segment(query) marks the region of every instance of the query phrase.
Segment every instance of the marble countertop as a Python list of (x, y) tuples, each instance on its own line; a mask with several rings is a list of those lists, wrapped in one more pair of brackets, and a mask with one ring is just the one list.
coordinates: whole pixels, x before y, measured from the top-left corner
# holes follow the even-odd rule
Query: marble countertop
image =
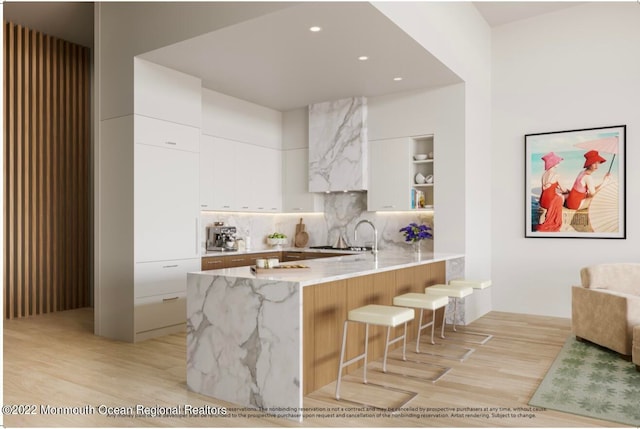
[(273, 274), (254, 274), (249, 267), (241, 267), (197, 272), (196, 274), (207, 276), (218, 276), (291, 282), (297, 283), (301, 286), (306, 286), (393, 270), (464, 257), (463, 254), (425, 252), (419, 257), (411, 252), (387, 251), (380, 251), (375, 262), (373, 256), (370, 252), (325, 258), (283, 263), (284, 265), (291, 264), (302, 264), (310, 268), (291, 272), (279, 271)]
[(343, 253), (346, 255), (352, 255), (355, 253), (359, 253), (350, 250), (328, 249), (315, 249), (309, 248), (287, 247), (280, 248), (267, 248), (236, 251), (201, 251), (201, 257), (218, 257), (234, 255), (239, 255), (260, 253), (279, 252), (283, 251), (292, 252), (305, 252), (328, 253)]

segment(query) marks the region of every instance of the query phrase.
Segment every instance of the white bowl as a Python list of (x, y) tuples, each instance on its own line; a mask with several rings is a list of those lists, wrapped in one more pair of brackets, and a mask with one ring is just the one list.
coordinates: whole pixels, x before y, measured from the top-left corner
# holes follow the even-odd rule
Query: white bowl
[(267, 238), (267, 240), (268, 244), (274, 246), (287, 244), (287, 239), (285, 238)]
[(414, 160), (426, 160), (428, 156), (427, 154), (417, 154), (413, 156)]
[(425, 182), (425, 176), (420, 173), (417, 173), (414, 178), (416, 184), (424, 184)]

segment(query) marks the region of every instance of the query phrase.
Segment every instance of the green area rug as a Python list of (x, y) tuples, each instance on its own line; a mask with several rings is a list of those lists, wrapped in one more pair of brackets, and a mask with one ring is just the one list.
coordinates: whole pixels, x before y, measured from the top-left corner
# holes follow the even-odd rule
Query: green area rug
[(633, 363), (624, 360), (616, 353), (593, 344), (578, 342), (572, 335), (566, 342), (537, 390), (528, 404), (533, 406), (556, 410), (634, 426), (640, 426), (640, 374)]

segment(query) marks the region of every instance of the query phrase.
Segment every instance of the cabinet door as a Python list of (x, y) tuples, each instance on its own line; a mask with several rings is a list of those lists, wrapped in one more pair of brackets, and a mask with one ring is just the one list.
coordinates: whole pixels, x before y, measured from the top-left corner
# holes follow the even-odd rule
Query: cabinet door
[(226, 257), (202, 257), (201, 268), (203, 271), (210, 270), (218, 269), (227, 268), (226, 261)]
[(239, 169), (237, 163), (238, 162), (237, 149), (238, 142), (216, 137), (210, 137), (205, 145), (210, 144), (209, 151), (206, 159), (201, 162), (201, 168), (205, 168), (211, 171), (211, 178), (212, 182), (204, 185), (208, 187), (211, 192), (212, 206), (210, 209), (225, 211), (238, 210), (238, 184), (237, 175)]
[(199, 193), (198, 154), (196, 153), (139, 144), (136, 144), (134, 150), (134, 244), (135, 262), (142, 262), (197, 258), (199, 253), (197, 236), (199, 214), (198, 205)]
[(134, 58), (134, 113), (168, 121), (200, 128), (202, 114), (201, 109), (201, 79), (139, 58)]
[(239, 267), (248, 265), (248, 258), (244, 255), (231, 255), (226, 257), (226, 264), (228, 268)]
[(261, 148), (256, 153), (259, 157), (261, 176), (263, 180), (259, 181), (258, 190), (259, 197), (256, 199), (261, 203), (257, 206), (258, 211), (273, 212), (280, 212), (282, 208), (282, 185), (281, 174), (282, 170), (281, 151), (269, 148)]
[(382, 211), (407, 210), (411, 209), (411, 172), (410, 168), (411, 156), (411, 138), (399, 138), (397, 139), (390, 139), (371, 141), (369, 148), (370, 153), (369, 186), (367, 197), (369, 211)]
[(135, 290), (135, 298), (174, 293), (186, 293), (187, 273), (200, 270), (200, 259), (188, 259), (184, 260), (136, 263), (134, 268)]
[(253, 253), (245, 255), (245, 264), (249, 266), (256, 266), (256, 260), (261, 258), (265, 259), (270, 258), (278, 258), (280, 261), (282, 258), (281, 252), (267, 252), (263, 253)]
[(183, 125), (138, 115), (135, 115), (135, 143), (142, 144), (154, 145), (167, 148), (195, 152), (199, 152), (199, 129), (194, 127)]
[(282, 186), (283, 192), (283, 211), (288, 212), (323, 212), (323, 199), (321, 195), (309, 192), (308, 163), (308, 148), (301, 149), (287, 150), (282, 152), (283, 182)]
[(159, 329), (179, 325), (186, 323), (186, 292), (185, 292), (134, 299), (135, 312), (134, 319), (134, 329), (136, 334), (140, 334)]
[(200, 206), (201, 210), (214, 210), (215, 189), (214, 182), (214, 169), (215, 151), (214, 138), (206, 135), (200, 135), (200, 147), (199, 168), (200, 184), (199, 188), (200, 196)]
[(236, 190), (235, 194), (236, 200), (236, 210), (241, 211), (248, 211), (252, 210), (256, 207), (255, 192), (261, 185), (263, 179), (260, 170), (262, 165), (258, 154), (255, 153), (257, 146), (238, 142), (234, 142), (236, 151), (237, 163), (234, 167)]

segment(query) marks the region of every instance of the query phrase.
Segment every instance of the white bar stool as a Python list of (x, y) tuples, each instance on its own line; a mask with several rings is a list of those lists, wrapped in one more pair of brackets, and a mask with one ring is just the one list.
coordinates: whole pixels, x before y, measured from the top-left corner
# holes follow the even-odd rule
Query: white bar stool
[[(419, 347), (420, 341), (420, 337), (422, 330), (430, 326), (431, 326), (431, 344), (435, 344), (434, 339), (435, 320), (436, 310), (446, 307), (448, 303), (448, 297), (443, 295), (442, 296), (421, 294), (422, 293), (408, 293), (393, 298), (393, 305), (398, 306), (416, 308), (420, 308), (419, 325), (416, 344), (416, 353), (420, 353)], [(431, 322), (422, 324), (423, 314), (424, 310), (430, 310), (432, 313), (432, 317)], [(445, 320), (445, 315), (443, 311), (443, 327)]]
[[(473, 293), (473, 289), (467, 286), (463, 286), (440, 284), (436, 284), (425, 288), (425, 294), (430, 295), (437, 295), (441, 296), (444, 295), (453, 298), (454, 302), (453, 331), (456, 331), (457, 308), (459, 299), (463, 298)], [(444, 323), (443, 325), (443, 336), (444, 334)]]
[[(416, 342), (416, 353), (420, 354), (420, 338), (422, 330), (430, 326), (431, 328), (431, 334), (430, 343), (435, 346), (434, 335), (436, 311), (447, 306), (449, 299), (447, 296), (431, 296), (420, 293), (407, 293), (393, 298), (393, 303), (395, 306), (419, 308), (420, 312), (417, 337)], [(449, 372), (453, 368), (422, 361), (414, 360), (413, 362), (442, 368), (442, 371), (432, 378), (419, 377), (410, 375), (406, 377), (414, 378), (427, 381), (436, 382)], [(430, 322), (422, 324), (424, 310), (430, 310), (433, 314)], [(424, 353), (439, 356), (446, 356), (433, 353)], [(445, 322), (444, 318), (445, 313), (443, 310), (443, 325)]]
[[(482, 280), (460, 279), (450, 280), (448, 285), (462, 288), (466, 287), (470, 287), (474, 290), (482, 290), (491, 287), (493, 281), (489, 280)], [(484, 336), (485, 339), (476, 343), (480, 344), (484, 344), (490, 340), (493, 336), (493, 335), (485, 333), (465, 331), (466, 334), (473, 335)]]
[[(472, 285), (476, 285), (478, 290), (482, 286), (483, 289), (487, 287), (491, 286), (491, 281), (478, 282), (474, 282), (466, 280), (457, 280), (455, 281), (450, 281), (448, 285), (441, 284), (430, 286), (425, 289), (425, 294), (444, 294), (453, 299), (453, 322), (452, 326), (454, 332), (459, 332), (456, 328), (456, 320), (458, 316), (458, 300), (459, 300), (472, 294), (474, 289)], [(483, 345), (493, 337), (493, 335), (478, 332), (466, 331), (465, 329), (464, 333), (470, 335), (477, 335), (485, 337), (482, 341), (474, 341), (464, 340), (467, 342)]]
[[(382, 371), (387, 374), (386, 367), (388, 348), (390, 345), (402, 340), (403, 344), (402, 356), (404, 361), (406, 358), (406, 340), (407, 322), (413, 320), (415, 313), (413, 309), (382, 305), (377, 305), (373, 304), (357, 308), (349, 311), (347, 319), (344, 323), (342, 344), (340, 356), (340, 361), (336, 389), (336, 399), (340, 401), (340, 390), (342, 374), (344, 368), (360, 360), (364, 359), (363, 373), (363, 383), (368, 385), (367, 376), (367, 362), (369, 327), (370, 324), (387, 327), (386, 343), (385, 348)], [(364, 352), (344, 363), (348, 325), (349, 322), (365, 323), (365, 339)], [(376, 385), (388, 389), (412, 395), (398, 407), (399, 408), (403, 406), (418, 394), (415, 392), (393, 388), (388, 386), (371, 383), (371, 385)], [(404, 334), (390, 341), (390, 329), (404, 323)], [(377, 408), (377, 406), (361, 402), (348, 400), (352, 402)]]

